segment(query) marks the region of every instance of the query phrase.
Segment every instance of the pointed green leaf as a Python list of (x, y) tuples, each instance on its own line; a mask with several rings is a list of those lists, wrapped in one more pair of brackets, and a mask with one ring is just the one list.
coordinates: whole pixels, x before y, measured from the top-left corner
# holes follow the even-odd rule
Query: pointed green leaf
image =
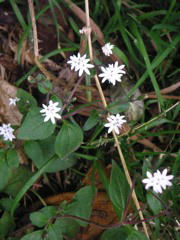
[(37, 227), (42, 227), (46, 224), (48, 223), (49, 219), (55, 216), (56, 214), (56, 208), (52, 206), (49, 206), (42, 208), (40, 211), (34, 212), (30, 214), (30, 219), (34, 225), (39, 226)]
[[(95, 196), (95, 193), (93, 188), (91, 187), (93, 186), (87, 186), (82, 188), (74, 195), (74, 196), (71, 203), (65, 208), (65, 214), (70, 214), (76, 216), (83, 217), (81, 218), (89, 219), (90, 217), (92, 206), (92, 202)], [(87, 223), (80, 221), (77, 220), (78, 223), (82, 226), (87, 226)]]
[(92, 110), (89, 117), (86, 121), (83, 127), (83, 130), (87, 131), (94, 127), (98, 122), (99, 120), (99, 116), (97, 111), (96, 110)]
[(64, 235), (68, 237), (69, 239), (73, 239), (76, 235), (80, 229), (80, 227), (78, 223), (73, 219), (67, 219), (63, 218), (59, 219), (57, 218), (54, 224), (55, 227), (60, 229), (63, 234)]
[(110, 198), (116, 209), (116, 211), (120, 219), (122, 218), (123, 214), (130, 191), (130, 188), (128, 183), (124, 174), (120, 169), (117, 164), (113, 161), (112, 167), (111, 178), (110, 177), (109, 192)]
[(37, 230), (39, 231), (35, 231), (26, 235), (19, 240), (41, 240), (42, 239), (43, 231), (44, 230)]
[(161, 203), (152, 193), (148, 192), (146, 196), (148, 204), (149, 204), (149, 206), (152, 210), (154, 214), (159, 214), (162, 209), (162, 207)]
[(49, 236), (45, 239), (48, 240), (63, 240), (63, 235), (62, 237), (61, 229), (55, 226), (57, 225), (54, 224), (50, 224), (48, 227), (47, 232), (48, 230), (47, 235)]
[(126, 240), (128, 236), (128, 233), (127, 233), (125, 228), (127, 227), (118, 227), (120, 228), (111, 229), (104, 231), (100, 239), (101, 240), (111, 240), (109, 239), (118, 240)]
[(35, 98), (30, 94), (24, 90), (19, 88), (18, 87), (17, 96), (20, 100), (17, 103), (17, 105), (19, 109), (22, 114), (26, 114), (28, 111), (34, 107), (37, 107), (37, 102)]
[(59, 156), (62, 159), (66, 157), (71, 153), (75, 151), (81, 144), (83, 140), (83, 133), (81, 129), (78, 125), (66, 122), (62, 125), (62, 126), (60, 131), (57, 136), (55, 144), (55, 150), (56, 152)]
[(39, 142), (33, 141), (26, 141), (24, 145), (24, 148), (25, 152), (27, 155), (33, 162), (38, 169), (42, 167), (45, 163), (43, 156), (42, 150), (41, 149), (38, 143)]
[(130, 226), (122, 226), (122, 227), (111, 229), (104, 231), (100, 239), (101, 240), (107, 240), (111, 239), (116, 240), (147, 240), (147, 237), (142, 233), (134, 229)]
[(54, 131), (56, 125), (51, 122), (52, 121), (44, 122), (44, 119), (41, 113), (40, 112), (40, 108), (34, 108), (30, 110), (25, 118), (25, 119), (21, 127), (19, 128), (18, 133), (18, 138), (20, 139), (27, 140), (31, 140), (44, 139), (50, 136)]

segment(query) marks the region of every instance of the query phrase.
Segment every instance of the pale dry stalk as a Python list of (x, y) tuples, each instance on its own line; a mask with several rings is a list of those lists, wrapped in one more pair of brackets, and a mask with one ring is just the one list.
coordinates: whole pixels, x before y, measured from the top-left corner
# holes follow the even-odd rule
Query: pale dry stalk
[(34, 9), (33, 2), (32, 0), (28, 0), (28, 4), (31, 18), (33, 33), (34, 49), (34, 53), (35, 57), (38, 57), (39, 55), (38, 43), (37, 30), (36, 24), (35, 15)]
[[(126, 164), (119, 142), (116, 134), (113, 129), (113, 135), (119, 155), (127, 180), (130, 186), (131, 189), (132, 187), (132, 181)], [(87, 34), (88, 38), (88, 42), (90, 59), (92, 62), (93, 60), (92, 44), (91, 39), (91, 33), (90, 29), (91, 29), (90, 23), (89, 12), (89, 0), (85, 0), (86, 21), (86, 26), (88, 30)], [(144, 218), (142, 212), (140, 208), (140, 205), (135, 192), (133, 189), (132, 196), (133, 200), (138, 212), (143, 225), (144, 231), (148, 239), (149, 239), (149, 235), (147, 229), (145, 221), (144, 223)], [(94, 76), (96, 83), (104, 108), (107, 108), (107, 105), (105, 97), (100, 84), (97, 74)], [(109, 112), (108, 115), (109, 117)]]

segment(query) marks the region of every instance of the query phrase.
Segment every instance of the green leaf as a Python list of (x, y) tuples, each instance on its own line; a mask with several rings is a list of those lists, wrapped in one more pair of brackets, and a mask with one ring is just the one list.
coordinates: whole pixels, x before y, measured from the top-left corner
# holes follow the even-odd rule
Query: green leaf
[(8, 178), (8, 183), (6, 187), (5, 187), (3, 191), (7, 194), (13, 197), (17, 197), (16, 196), (23, 186), (31, 176), (32, 174), (28, 167), (22, 166), (20, 165), (19, 167), (11, 170), (11, 175), (9, 179)]
[(39, 211), (31, 213), (30, 215), (30, 219), (33, 224), (39, 227), (43, 227), (44, 225), (48, 223), (49, 219), (55, 216), (56, 214), (56, 208), (52, 206), (49, 206), (45, 207)]
[(24, 145), (24, 148), (25, 152), (27, 155), (33, 162), (37, 168), (41, 168), (44, 164), (46, 161), (44, 160), (42, 151), (38, 143), (39, 142), (33, 141), (26, 141)]
[(18, 137), (19, 139), (30, 140), (44, 139), (48, 137), (53, 133), (56, 126), (56, 125), (51, 123), (51, 121), (45, 122), (44, 123), (44, 119), (41, 113), (40, 112), (40, 108), (34, 108), (30, 110), (25, 118), (25, 119), (21, 127), (19, 128), (18, 133)]
[(109, 187), (109, 192), (110, 198), (115, 207), (115, 209), (120, 219), (122, 218), (123, 214), (130, 191), (130, 188), (128, 183), (124, 174), (120, 169), (117, 164), (113, 161), (112, 164), (112, 168)]
[(152, 193), (148, 192), (146, 195), (147, 201), (149, 205), (149, 206), (152, 210), (154, 214), (159, 214), (162, 209), (162, 207), (161, 203)]
[(13, 197), (15, 197), (26, 181), (28, 180), (32, 173), (30, 171), (27, 167), (21, 166), (21, 165), (17, 168), (12, 169), (12, 168), (8, 166), (7, 162), (3, 159), (1, 160), (0, 161), (0, 170), (1, 168), (0, 175), (0, 191), (4, 192), (8, 194)]
[(128, 58), (118, 47), (114, 46), (113, 51), (114, 54), (119, 57), (126, 66), (128, 69), (129, 67), (129, 62)]
[(0, 208), (5, 210), (6, 211), (10, 211), (12, 204), (14, 200), (13, 198), (1, 198), (0, 201)]
[(37, 102), (35, 98), (30, 94), (22, 89), (18, 88), (17, 95), (17, 96), (20, 100), (17, 103), (17, 105), (19, 109), (22, 114), (26, 114), (28, 111), (34, 107), (37, 107)]
[(55, 155), (55, 147), (54, 149), (56, 137), (52, 135), (53, 136), (51, 136), (47, 138), (42, 140), (38, 140), (37, 142), (41, 149), (44, 161), (45, 162), (49, 160), (49, 159)]
[(66, 122), (62, 125), (62, 126), (60, 131), (57, 136), (55, 144), (55, 150), (59, 157), (62, 159), (66, 157), (71, 153), (75, 151), (81, 144), (83, 140), (83, 134), (82, 130), (78, 125)]
[(18, 155), (17, 150), (13, 149), (8, 149), (7, 154), (7, 162), (9, 166), (9, 167), (13, 168), (17, 168), (19, 165), (19, 159)]
[(79, 224), (74, 220), (72, 219), (67, 219), (63, 218), (61, 219), (57, 219), (54, 224), (55, 227), (60, 229), (63, 234), (64, 235), (71, 239), (75, 237), (78, 232), (79, 232), (80, 228)]
[(0, 220), (0, 236), (1, 240), (3, 236), (4, 237), (7, 233), (12, 231), (15, 227), (15, 224), (13, 219), (11, 215), (6, 211), (5, 211), (2, 216)]
[(35, 231), (26, 235), (19, 240), (41, 240), (42, 239), (43, 231), (44, 230), (37, 230), (39, 231)]
[(127, 111), (129, 107), (129, 103), (123, 103), (123, 104), (118, 101), (114, 102), (113, 102), (109, 104), (108, 103), (108, 107), (111, 114), (116, 114)]
[(116, 240), (147, 240), (147, 237), (142, 233), (134, 229), (130, 226), (123, 226), (118, 228), (112, 229), (111, 229), (104, 231), (100, 239), (101, 240), (107, 240), (111, 239)]
[(12, 169), (10, 168), (5, 160), (6, 159), (1, 159), (0, 162), (0, 191), (2, 192), (4, 189), (8, 184), (8, 182), (11, 177), (12, 173)]
[(99, 115), (97, 111), (96, 110), (92, 110), (89, 117), (86, 121), (83, 127), (83, 130), (86, 131), (90, 130), (91, 129), (95, 126), (96, 126), (97, 122), (98, 124), (99, 119)]
[(134, 229), (132, 231), (126, 239), (127, 240), (147, 240), (147, 238), (143, 233), (138, 231)]
[(36, 80), (38, 84), (38, 88), (41, 93), (46, 94), (52, 90), (52, 85), (50, 81), (42, 74), (38, 74), (36, 78)]
[[(74, 195), (74, 196), (71, 203), (66, 207), (65, 208), (65, 214), (70, 214), (76, 216), (83, 217), (81, 218), (89, 219), (90, 217), (92, 206), (92, 202), (95, 196), (95, 192), (93, 190), (92, 186), (87, 186), (82, 188)], [(87, 223), (77, 220), (76, 221), (82, 226), (87, 226)]]
[(24, 145), (24, 149), (29, 158), (30, 158), (38, 169), (39, 169), (53, 157), (53, 161), (52, 162), (49, 166), (45, 172), (47, 172), (49, 173), (61, 171), (71, 167), (77, 162), (77, 159), (75, 154), (70, 154), (69, 156), (64, 159), (59, 158), (59, 156), (55, 155), (55, 151), (53, 145), (54, 147), (55, 138), (54, 136), (50, 136), (52, 137), (39, 141), (27, 141)]
[(24, 195), (27, 191), (34, 183), (45, 171), (49, 166), (53, 160), (54, 159), (50, 159), (43, 167), (33, 174), (33, 176), (22, 186), (13, 202), (12, 206), (11, 207), (11, 215), (13, 215), (15, 210), (18, 205), (19, 202)]
[(118, 240), (126, 240), (128, 236), (128, 233), (126, 231), (126, 227), (118, 227), (120, 228), (111, 229), (104, 231), (100, 239), (101, 240), (111, 240), (109, 239)]
[(63, 240), (63, 235), (62, 237), (61, 229), (59, 228), (54, 224), (50, 224), (48, 227), (47, 232), (48, 230), (47, 235), (49, 236), (45, 239), (48, 240)]
[(49, 173), (55, 172), (62, 171), (71, 167), (75, 165), (77, 161), (77, 159), (75, 155), (76, 154), (71, 153), (73, 154), (69, 154), (66, 158), (62, 159), (61, 160), (58, 156), (54, 156), (54, 161), (50, 164), (48, 169), (45, 171)]

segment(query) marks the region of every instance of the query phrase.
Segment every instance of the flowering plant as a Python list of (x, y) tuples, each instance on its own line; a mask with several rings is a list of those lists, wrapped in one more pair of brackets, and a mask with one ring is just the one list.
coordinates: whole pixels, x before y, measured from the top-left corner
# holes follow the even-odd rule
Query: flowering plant
[[(178, 82), (169, 87), (168, 79), (172, 81), (178, 72), (172, 64), (164, 63), (168, 55), (175, 56), (179, 38), (174, 33), (177, 27), (161, 23), (178, 18), (172, 14), (175, 3), (169, 8), (165, 17), (158, 22), (159, 15), (148, 20), (149, 13), (142, 15), (138, 9), (144, 5), (114, 1), (109, 7), (107, 1), (92, 1), (90, 14), (96, 21), (89, 17), (88, 0), (85, 0), (85, 17), (81, 3), (76, 6), (76, 1), (50, 1), (42, 10), (40, 1), (28, 0), (29, 14), (21, 14), (16, 1), (9, 1), (8, 11), (3, 14), (3, 21), (15, 21), (13, 16), (18, 16), (21, 25), (11, 27), (0, 23), (0, 36), (5, 55), (0, 56), (1, 71), (0, 84), (0, 210), (0, 239), (19, 239), (23, 240), (36, 239), (60, 240), (65, 239), (108, 239), (115, 238), (143, 240), (151, 239), (175, 239), (174, 226), (177, 222), (176, 213), (177, 198), (176, 193), (177, 170), (179, 155), (177, 142), (178, 124), (179, 97), (165, 94), (173, 91), (179, 86)], [(9, 8), (17, 12), (13, 15), (9, 14)], [(99, 9), (104, 9), (104, 15), (98, 13)], [(37, 4), (35, 17), (33, 4)], [(25, 15), (29, 16), (28, 21), (22, 19)], [(50, 29), (54, 22), (56, 28)], [(31, 26), (33, 34), (29, 34)], [(20, 36), (19, 43), (15, 42)], [(146, 49), (146, 42), (150, 43)], [(70, 8), (65, 8), (70, 3)], [(43, 56), (48, 49), (48, 54)], [(38, 32), (36, 25), (38, 20)], [(86, 21), (86, 26), (82, 26)], [(7, 38), (7, 42), (2, 41)], [(140, 116), (136, 117), (140, 111)], [(43, 28), (44, 23), (47, 27)]]

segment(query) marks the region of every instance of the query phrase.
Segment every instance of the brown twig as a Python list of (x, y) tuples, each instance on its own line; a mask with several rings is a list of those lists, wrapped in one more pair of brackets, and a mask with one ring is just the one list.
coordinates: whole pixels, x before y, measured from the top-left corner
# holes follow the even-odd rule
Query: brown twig
[[(166, 94), (174, 91), (180, 87), (180, 81), (168, 87), (161, 90), (160, 89), (161, 94)], [(149, 94), (155, 94), (155, 92), (148, 92), (150, 93), (146, 93)]]
[(76, 220), (82, 221), (86, 223), (90, 224), (102, 229), (110, 229), (119, 227), (125, 225), (130, 225), (139, 224), (147, 221), (152, 220), (158, 217), (166, 215), (169, 215), (170, 213), (170, 212), (166, 210), (161, 213), (139, 221), (133, 220), (135, 221), (130, 221), (124, 222), (126, 221), (121, 221), (120, 223), (107, 225), (98, 223), (93, 221), (76, 216), (68, 214), (66, 214), (58, 216), (58, 218), (68, 218)]
[(73, 96), (79, 85), (84, 77), (84, 75), (82, 75), (77, 82), (75, 86), (72, 91), (67, 100), (64, 104), (61, 110), (63, 113), (63, 111), (66, 107), (67, 105), (71, 100)]
[[(180, 96), (175, 96), (165, 95), (161, 95), (163, 99), (169, 99), (180, 100)], [(154, 93), (149, 93), (144, 95), (144, 99), (152, 98), (155, 99), (157, 98), (157, 95)]]

